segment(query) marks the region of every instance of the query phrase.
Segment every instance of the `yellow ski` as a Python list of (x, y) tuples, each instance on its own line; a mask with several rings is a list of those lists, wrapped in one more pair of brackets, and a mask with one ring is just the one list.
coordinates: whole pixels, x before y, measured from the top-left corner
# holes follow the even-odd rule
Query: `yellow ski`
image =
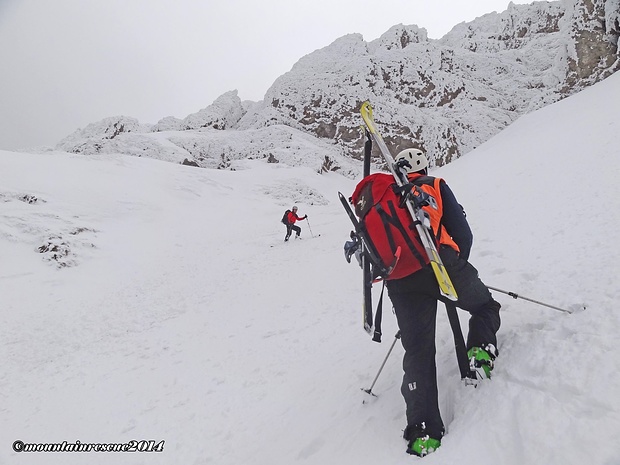
[[(415, 209), (411, 201), (407, 201), (406, 205), (418, 232), (436, 278), (442, 295), (453, 301), (458, 301), (458, 296), (445, 267), (434, 244), (432, 236), (424, 220), (423, 214), (420, 208)], [(373, 117), (373, 110), (368, 100), (362, 104), (360, 111), (365, 124), (369, 131), (372, 138), (379, 148), (397, 184), (401, 187), (404, 183), (395, 167), (395, 162), (388, 149), (381, 135), (377, 129)]]

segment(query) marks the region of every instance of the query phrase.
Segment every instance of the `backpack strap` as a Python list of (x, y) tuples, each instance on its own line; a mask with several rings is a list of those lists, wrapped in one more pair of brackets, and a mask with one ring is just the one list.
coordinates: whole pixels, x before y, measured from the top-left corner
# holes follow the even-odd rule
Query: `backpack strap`
[[(419, 188), (424, 185), (431, 186), (440, 196), (439, 190), (440, 182), (443, 180), (440, 178), (433, 177), (426, 175), (422, 175), (409, 180), (410, 183)], [(438, 227), (436, 233), (431, 226), (430, 231), (431, 235), (435, 240), (436, 244), (434, 245), (439, 246), (441, 237), (443, 222), (443, 215), (439, 222)], [(433, 196), (435, 199), (435, 203), (438, 200)]]
[(461, 379), (476, 379), (476, 375), (472, 371), (469, 365), (466, 346), (457, 312), (457, 309), (453, 302), (447, 302), (446, 300), (445, 304), (449, 321), (453, 334), (458, 365), (461, 376)]
[(375, 342), (381, 342), (381, 337), (382, 333), (381, 326), (382, 317), (383, 297), (385, 286), (385, 280), (383, 280), (381, 292), (380, 296), (375, 315), (374, 326), (374, 332), (372, 340)]
[[(375, 207), (382, 220), (391, 249), (395, 252), (396, 246), (392, 233), (388, 225), (391, 224), (400, 232), (409, 248), (422, 267), (426, 266), (426, 262), (415, 246), (405, 228), (398, 218), (396, 213), (394, 204), (390, 201), (388, 201), (388, 207), (389, 205), (391, 215), (386, 212), (379, 203)], [(422, 244), (420, 238), (416, 233), (416, 238), (421, 246)]]

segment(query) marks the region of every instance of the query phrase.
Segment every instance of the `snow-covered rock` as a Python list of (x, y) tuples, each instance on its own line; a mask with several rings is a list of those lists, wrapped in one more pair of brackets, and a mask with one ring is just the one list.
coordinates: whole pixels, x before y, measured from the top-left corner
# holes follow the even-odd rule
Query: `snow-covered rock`
[[(78, 131), (59, 143), (57, 149), (83, 154), (119, 152), (214, 168), (232, 168), (232, 160), (261, 158), (273, 162), (296, 163), (319, 170), (327, 166), (355, 175), (361, 170), (354, 160), (360, 157), (364, 139), (360, 129), (359, 109), (362, 102), (369, 99), (375, 109), (375, 117), (386, 142), (393, 152), (415, 145), (427, 151), (433, 165), (444, 165), (475, 148), (523, 115), (557, 101), (603, 79), (620, 68), (618, 41), (620, 33), (620, 0), (561, 0), (523, 5), (510, 4), (505, 12), (488, 14), (467, 23), (458, 24), (440, 40), (429, 39), (426, 30), (416, 25), (395, 25), (376, 40), (367, 43), (360, 34), (349, 34), (320, 49), (301, 58), (290, 71), (276, 79), (261, 102), (241, 102), (236, 90), (225, 93), (205, 108), (182, 119), (169, 116), (150, 126), (127, 117), (109, 118)], [(300, 145), (315, 147), (316, 158), (299, 157), (294, 148)]]
[[(290, 72), (280, 77), (268, 91), (262, 104), (263, 109), (241, 119), (241, 127), (251, 127), (273, 121), (291, 125), (300, 124), (319, 137), (332, 138), (351, 151), (359, 151), (363, 142), (357, 131), (359, 105), (368, 98), (375, 106), (377, 120), (387, 142), (395, 152), (414, 143), (426, 150), (439, 166), (447, 163), (493, 136), (521, 115), (550, 104), (602, 78), (618, 68), (615, 47), (602, 33), (586, 34), (580, 31), (586, 26), (596, 31), (602, 30), (603, 12), (613, 8), (612, 4), (591, 5), (585, 0), (576, 2), (536, 2), (530, 5), (511, 5), (502, 13), (491, 13), (468, 23), (459, 24), (441, 40), (429, 40), (424, 29), (413, 26), (396, 25), (376, 40), (366, 44), (360, 35), (347, 36), (301, 59)], [(587, 24), (582, 9), (589, 12)]]
[(107, 117), (97, 122), (90, 124), (83, 129), (79, 129), (59, 142), (57, 146), (58, 149), (76, 153), (81, 153), (79, 146), (87, 140), (93, 140), (108, 141), (114, 139), (122, 134), (133, 133), (142, 133), (150, 131), (150, 126), (141, 124), (137, 119), (131, 117), (121, 116)]
[(253, 160), (264, 160), (268, 163), (283, 163), (289, 166), (303, 166), (311, 168), (317, 172), (334, 171), (348, 177), (354, 177), (359, 174), (354, 160), (346, 157), (338, 147), (328, 141), (321, 140), (311, 135), (282, 124), (257, 129), (221, 131), (206, 129), (199, 132), (187, 131), (168, 134), (168, 139), (172, 144), (185, 150), (190, 157), (188, 161), (200, 167), (219, 169), (238, 169), (243, 167), (237, 161), (248, 159)]
[(183, 120), (181, 130), (187, 130), (203, 128), (212, 128), (218, 130), (222, 130), (230, 128), (238, 122), (245, 112), (240, 99), (236, 90), (225, 93), (216, 99), (212, 104), (196, 113), (189, 115)]
[(584, 0), (575, 2), (574, 6), (570, 11), (570, 32), (567, 86), (581, 88), (608, 76), (612, 72), (617, 70), (620, 62), (618, 54), (618, 46), (620, 7), (618, 0)]

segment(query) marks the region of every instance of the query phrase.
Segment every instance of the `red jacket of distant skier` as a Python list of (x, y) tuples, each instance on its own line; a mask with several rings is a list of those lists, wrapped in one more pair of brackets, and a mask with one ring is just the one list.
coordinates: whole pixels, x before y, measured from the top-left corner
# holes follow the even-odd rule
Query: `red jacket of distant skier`
[(291, 213), (290, 211), (287, 218), (289, 224), (294, 224), (296, 221), (301, 220), (304, 218), (300, 218), (295, 212), (291, 211)]

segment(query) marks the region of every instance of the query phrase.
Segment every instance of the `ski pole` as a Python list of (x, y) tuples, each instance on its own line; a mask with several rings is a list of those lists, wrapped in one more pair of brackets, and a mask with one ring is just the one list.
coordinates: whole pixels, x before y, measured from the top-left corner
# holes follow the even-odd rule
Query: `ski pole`
[(520, 299), (528, 301), (544, 306), (563, 312), (568, 313), (573, 313), (572, 311), (554, 306), (529, 298), (525, 297), (513, 292), (507, 291), (502, 290), (491, 286), (487, 286), (488, 289), (496, 291), (510, 296), (516, 299), (520, 298)]
[(308, 218), (306, 216), (306, 219), (310, 233), (311, 233), (311, 237), (315, 238), (314, 237), (314, 236), (312, 232)]
[(363, 390), (363, 391), (371, 395), (376, 397), (376, 396), (372, 391), (373, 388), (388, 359), (395, 345), (397, 340), (400, 339), (401, 335), (400, 329), (396, 334), (393, 343), (392, 343), (388, 352), (380, 367), (378, 372), (373, 381), (372, 384), (369, 389), (360, 388)]

